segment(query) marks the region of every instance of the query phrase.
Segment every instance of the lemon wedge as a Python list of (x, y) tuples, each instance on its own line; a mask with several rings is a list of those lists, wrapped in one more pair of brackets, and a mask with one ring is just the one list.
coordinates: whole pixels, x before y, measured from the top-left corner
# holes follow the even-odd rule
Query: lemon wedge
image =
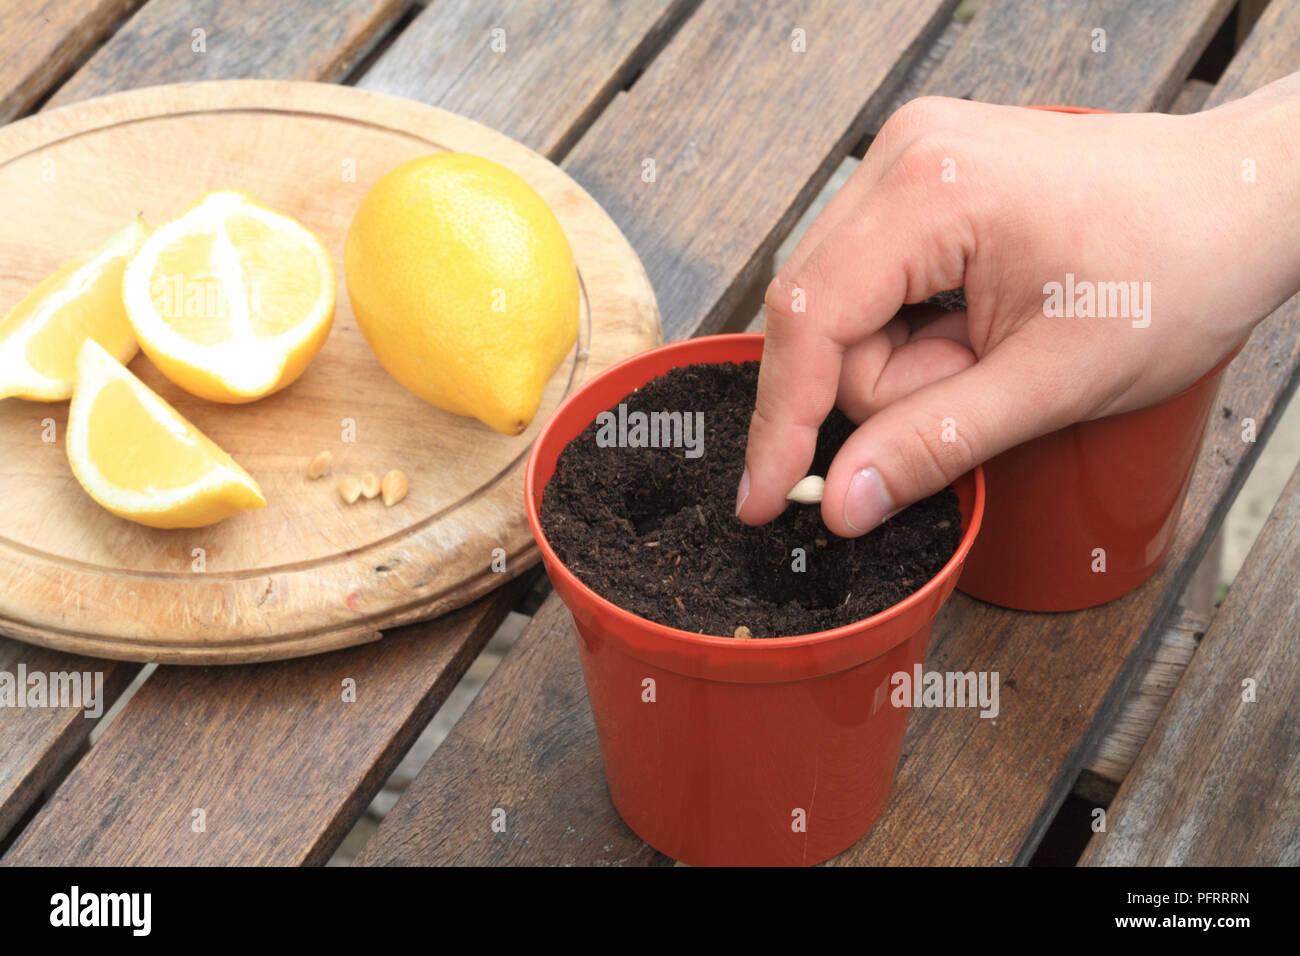
[(255, 400), (290, 385), (305, 369), (327, 338), (334, 314), (336, 279), (330, 256), (318, 238), (295, 220), (257, 204), (246, 194), (232, 189), (210, 192), (180, 216), (155, 230), (126, 267), (123, 289), (127, 313), (142, 349), (165, 376), (194, 395), (218, 402), (239, 403)]
[(68, 261), (41, 282), (0, 321), (0, 398), (13, 397), (41, 401), (66, 401), (73, 392), (76, 359), (82, 343), (89, 338), (99, 342), (118, 362), (129, 362), (139, 349), (123, 304), (122, 283), (127, 260), (140, 248), (150, 230), (142, 219), (135, 220), (93, 251)]
[(69, 411), (66, 436), (67, 455), (76, 478), (91, 497), (110, 512), (137, 523), (160, 528), (194, 528), (212, 524), (242, 510), (264, 507), (266, 502), (257, 484), (231, 457), (197, 429), (97, 343), (87, 339), (77, 357), (77, 378)]

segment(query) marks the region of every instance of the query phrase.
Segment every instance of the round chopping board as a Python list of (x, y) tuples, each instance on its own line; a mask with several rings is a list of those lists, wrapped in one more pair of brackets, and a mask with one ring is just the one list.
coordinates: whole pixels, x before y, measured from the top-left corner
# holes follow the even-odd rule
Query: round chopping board
[[(523, 471), (532, 439), (557, 405), (583, 378), (661, 341), (659, 318), (650, 283), (635, 253), (609, 216), (564, 172), (525, 146), (463, 117), (404, 99), (332, 84), (231, 80), (143, 89), (71, 105), (0, 128), (0, 316), (62, 262), (99, 244), (139, 212), (154, 226), (174, 217), (207, 190), (231, 186), (300, 221), (325, 241), (340, 276), (333, 332), (301, 379), (280, 393), (244, 406), (221, 405), (193, 397), (165, 379), (141, 353), (130, 369), (235, 458), (259, 483), (269, 504), (203, 529), (162, 531), (119, 519), (96, 505), (74, 480), (63, 446), (68, 403), (0, 402), (0, 634), (94, 657), (204, 664), (270, 660), (321, 652), (377, 638), (381, 628), (434, 616), (465, 604), (537, 562), (523, 504)], [(342, 244), (353, 213), (375, 180), (401, 162), (436, 151), (463, 151), (487, 157), (519, 173), (551, 205), (570, 241), (581, 278), (582, 308), (578, 343), (551, 380), (532, 426), (521, 436), (505, 437), (477, 421), (439, 410), (410, 394), (384, 371), (362, 337), (348, 303), (342, 268)], [(377, 499), (345, 505), (336, 490), (339, 476), (396, 469), (409, 475), (410, 495), (391, 509)], [(309, 460), (325, 449), (333, 453), (333, 474), (313, 482), (305, 476)]]

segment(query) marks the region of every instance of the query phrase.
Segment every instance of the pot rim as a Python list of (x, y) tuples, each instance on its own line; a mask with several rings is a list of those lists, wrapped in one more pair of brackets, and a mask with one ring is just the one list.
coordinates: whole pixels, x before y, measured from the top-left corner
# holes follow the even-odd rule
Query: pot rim
[[(563, 577), (566, 585), (612, 615), (622, 624), (648, 631), (662, 639), (696, 648), (736, 648), (737, 638), (689, 632), (656, 622), (627, 610), (598, 594), (571, 572), (551, 547), (541, 525), (539, 507), (541, 488), (536, 487), (539, 452), (568, 409), (584, 392), (602, 382), (622, 376), (629, 369), (647, 361), (650, 356), (695, 350), (703, 343), (738, 344), (764, 340), (764, 333), (726, 333), (697, 337), (666, 343), (625, 359), (583, 383), (557, 407), (539, 433), (530, 452), (525, 477), (525, 496), (528, 520), (548, 569), (556, 569)], [(974, 488), (970, 520), (952, 556), (935, 575), (901, 601), (871, 616), (829, 630), (743, 641), (745, 652), (769, 653), (823, 644), (869, 632), (919, 609), (932, 600), (942, 601), (944, 588), (955, 583), (981, 525), (985, 501), (985, 485), (982, 467), (976, 466), (971, 472)], [(674, 367), (701, 363), (687, 362)], [(645, 381), (629, 391), (642, 387)]]

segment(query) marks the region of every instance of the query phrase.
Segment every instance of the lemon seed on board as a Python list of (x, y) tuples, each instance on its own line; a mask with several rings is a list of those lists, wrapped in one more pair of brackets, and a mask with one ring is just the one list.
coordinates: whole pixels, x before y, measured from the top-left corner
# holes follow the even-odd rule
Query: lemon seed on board
[(383, 478), (381, 486), (384, 504), (390, 507), (403, 499), (409, 491), (409, 482), (404, 473), (399, 470), (390, 470)]
[(332, 454), (328, 451), (322, 451), (313, 458), (310, 462), (307, 470), (308, 478), (315, 480), (329, 473), (332, 463)]
[(362, 488), (361, 481), (354, 476), (349, 475), (342, 478), (339, 484), (339, 493), (341, 497), (346, 503), (351, 504), (356, 502), (362, 493)]

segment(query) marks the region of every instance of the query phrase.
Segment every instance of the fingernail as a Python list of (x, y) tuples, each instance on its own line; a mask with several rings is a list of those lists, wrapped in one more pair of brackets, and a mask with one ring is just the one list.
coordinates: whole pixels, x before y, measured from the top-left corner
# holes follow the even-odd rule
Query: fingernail
[(738, 487), (736, 503), (736, 516), (738, 516), (743, 506), (749, 495), (750, 489), (750, 481), (748, 468), (746, 467), (743, 472)]
[(854, 530), (860, 532), (870, 531), (878, 526), (888, 517), (895, 513), (896, 509), (885, 488), (879, 472), (873, 466), (857, 472), (852, 479), (845, 499), (844, 516), (846, 524)]

